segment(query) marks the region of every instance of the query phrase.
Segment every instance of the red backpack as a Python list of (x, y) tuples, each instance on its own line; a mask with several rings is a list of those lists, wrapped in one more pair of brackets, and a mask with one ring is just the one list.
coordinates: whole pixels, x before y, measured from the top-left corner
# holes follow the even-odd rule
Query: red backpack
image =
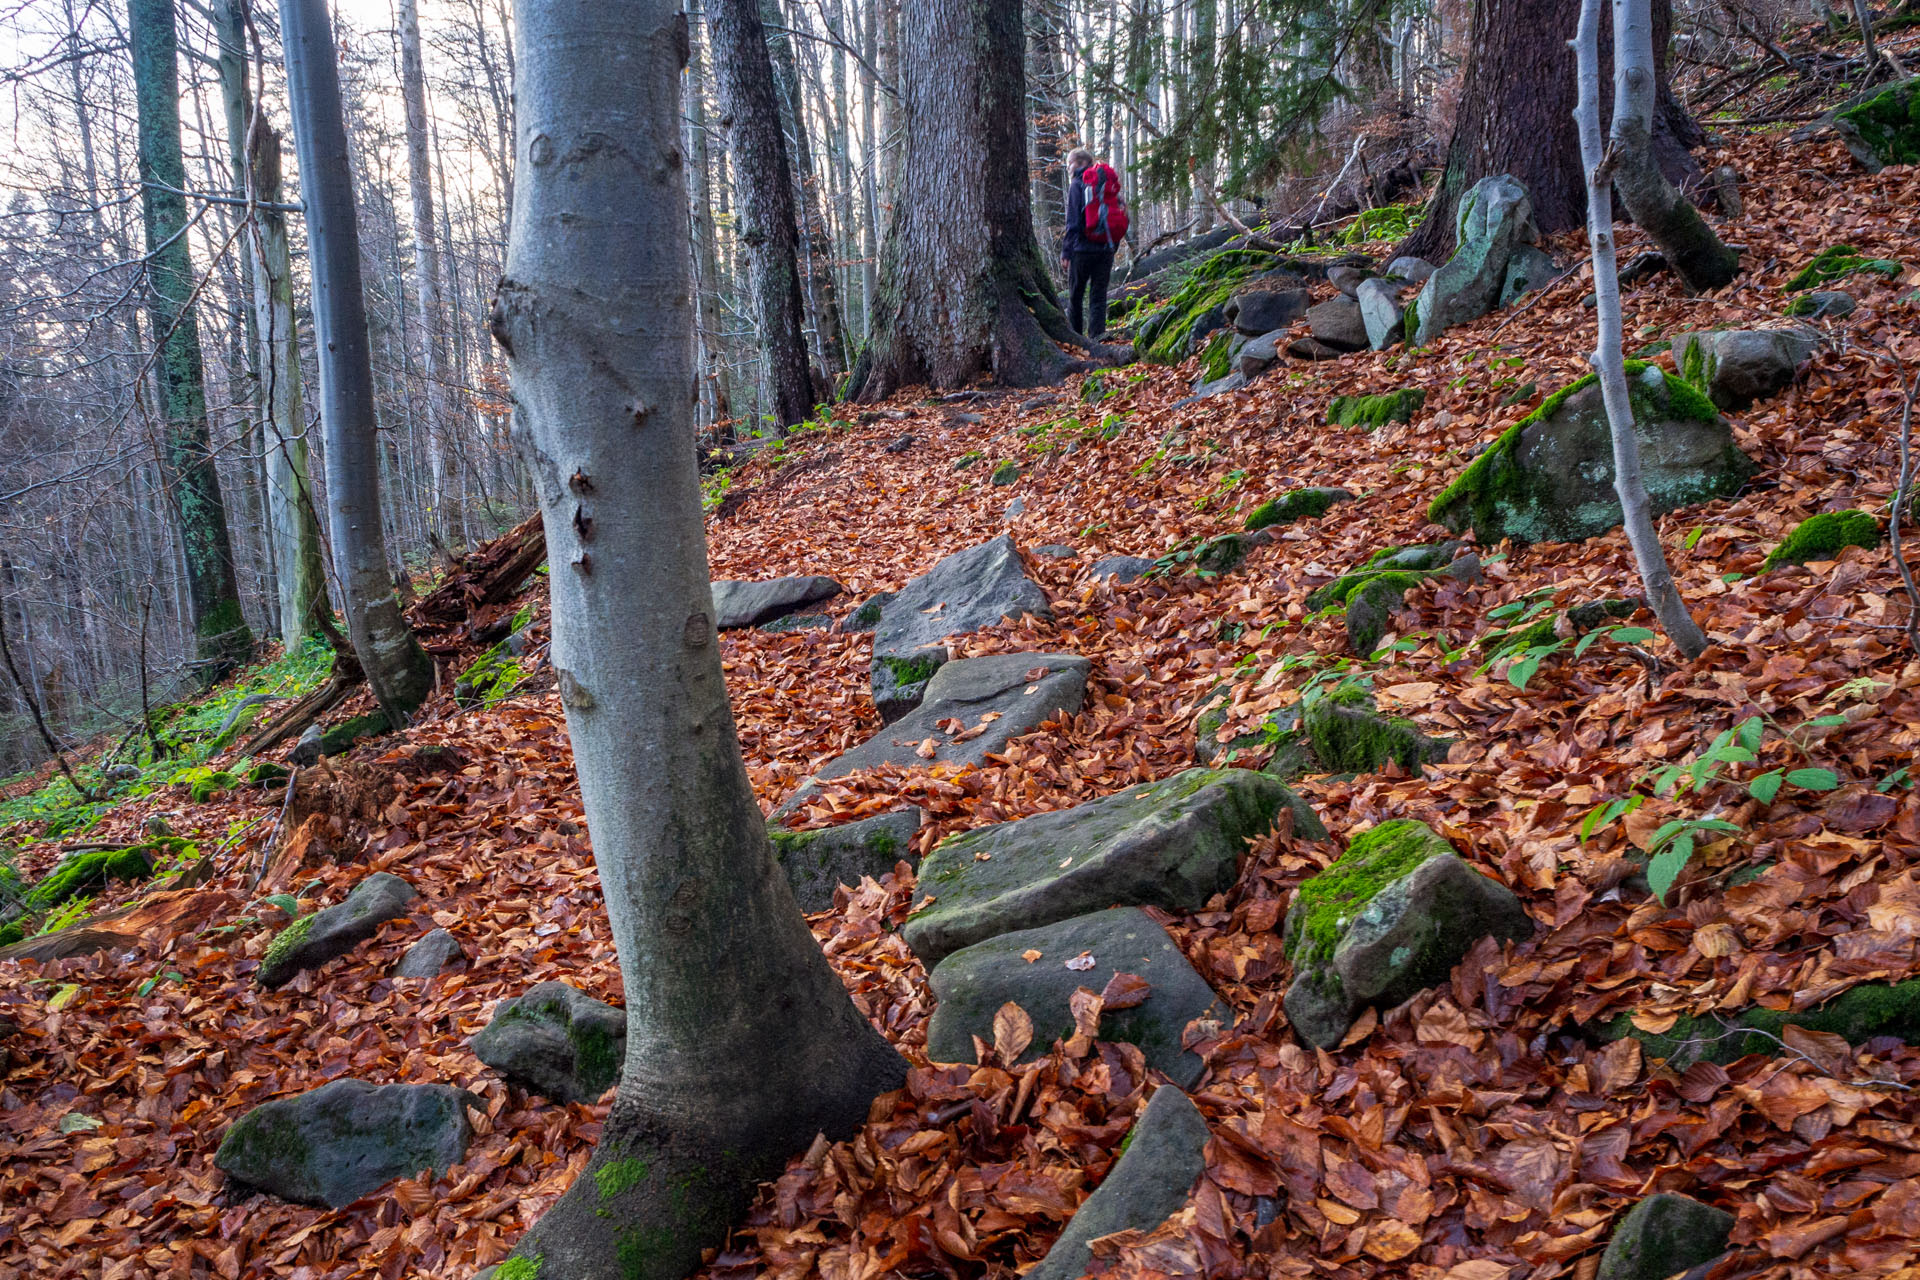
[(1114, 248), (1123, 240), (1129, 227), (1129, 217), (1116, 171), (1107, 164), (1097, 163), (1082, 171), (1081, 178), (1089, 188), (1084, 209), (1084, 232), (1088, 241), (1097, 246)]

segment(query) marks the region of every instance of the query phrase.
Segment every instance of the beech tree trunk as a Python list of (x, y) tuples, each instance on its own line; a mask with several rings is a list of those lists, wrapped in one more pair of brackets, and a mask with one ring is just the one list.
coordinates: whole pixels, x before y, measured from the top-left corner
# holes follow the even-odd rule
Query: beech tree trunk
[(748, 272), (775, 418), (782, 428), (807, 419), (817, 401), (804, 330), (793, 181), (780, 123), (781, 111), (758, 0), (710, 0), (707, 15), (716, 88), (740, 203), (740, 237), (747, 250)]
[(148, 310), (158, 351), (156, 361), (164, 430), (168, 487), (180, 535), (197, 656), (196, 678), (210, 686), (251, 658), (254, 641), (241, 609), (225, 506), (212, 452), (199, 333), (193, 303), (196, 282), (188, 238), (187, 187), (181, 144), (175, 17), (171, 0), (129, 0), (128, 9), (139, 132), (139, 169), (147, 251)]
[[(1579, 139), (1573, 116), (1576, 91), (1574, 56), (1567, 43), (1580, 17), (1581, 0), (1476, 0), (1468, 39), (1469, 55), (1442, 179), (1421, 224), (1397, 251), (1441, 262), (1454, 248), (1457, 199), (1484, 177), (1510, 172), (1527, 187), (1540, 231), (1555, 232), (1584, 225), (1586, 181), (1579, 162)], [(1653, 154), (1661, 172), (1680, 183), (1700, 172), (1688, 149), (1704, 143), (1704, 133), (1672, 95), (1668, 83), (1665, 50), (1671, 23), (1671, 0), (1653, 0), (1655, 108), (1652, 129)], [(1611, 76), (1611, 40), (1604, 40), (1600, 53), (1603, 78)]]
[(447, 327), (442, 297), (440, 252), (435, 218), (424, 73), (417, 0), (397, 0), (396, 12), (409, 173), (416, 290), (421, 321), (421, 370), (426, 389), (426, 425), (430, 500), (426, 526), (437, 538), (445, 536), (449, 461), (448, 437), (455, 420), (448, 388)]
[[(775, 31), (768, 40), (768, 52), (781, 105), (781, 117), (795, 184), (795, 206), (798, 219), (807, 312), (813, 318), (818, 368), (829, 382), (846, 367), (844, 332), (838, 295), (833, 276), (833, 244), (824, 213), (820, 169), (815, 163), (806, 119), (800, 74), (790, 35)], [(790, 25), (776, 0), (761, 0), (761, 24)]]
[(878, 399), (905, 385), (955, 388), (985, 373), (1002, 385), (1029, 386), (1056, 381), (1074, 366), (1055, 342), (1086, 346), (1063, 316), (1033, 230), (1027, 168), (1024, 26), (1018, 0), (916, 0), (900, 13), (899, 85), (906, 137), (901, 170), (905, 181), (886, 240), (873, 336), (850, 382), (863, 402)]
[(326, 0), (281, 0), (280, 8), (290, 107), (299, 159), (310, 252), (316, 344), (319, 353), (330, 539), (350, 637), (370, 687), (393, 727), (400, 728), (431, 691), (435, 670), (404, 620), (394, 594), (381, 511), (379, 443), (355, 204), (336, 55)]
[(551, 569), (553, 661), (621, 968), (629, 1025), (624, 1073), (602, 1140), (578, 1181), (514, 1250), (556, 1280), (675, 1280), (700, 1266), (701, 1248), (720, 1244), (757, 1187), (821, 1133), (844, 1137), (863, 1121), (872, 1097), (903, 1082), (906, 1064), (862, 1016), (817, 946), (776, 863), (740, 753), (725, 687), (709, 579), (689, 397), (693, 360), (686, 184), (680, 142), (680, 73), (688, 47), (678, 0), (515, 0), (518, 184), (507, 268), (496, 298), (493, 332), (508, 356), (515, 391), (515, 436), (539, 494)]

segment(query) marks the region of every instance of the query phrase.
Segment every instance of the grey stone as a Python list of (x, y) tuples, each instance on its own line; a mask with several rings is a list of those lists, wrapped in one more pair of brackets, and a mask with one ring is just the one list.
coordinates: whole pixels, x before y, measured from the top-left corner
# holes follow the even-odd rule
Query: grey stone
[(382, 1086), (346, 1077), (301, 1095), (272, 1101), (251, 1110), (227, 1129), (213, 1162), (234, 1180), (285, 1200), (339, 1210), (398, 1178), (412, 1177), (430, 1168), (436, 1176), (464, 1160), (473, 1132), (465, 1110), (480, 1100), (463, 1090), (437, 1084), (393, 1084)]
[(404, 879), (382, 871), (363, 878), (341, 903), (290, 923), (273, 939), (262, 960), (255, 979), (262, 987), (273, 988), (284, 984), (303, 970), (315, 968), (345, 954), (376, 933), (384, 922), (406, 915), (416, 892)]
[(849, 633), (862, 632), (872, 632), (878, 625), (884, 605), (894, 598), (894, 593), (879, 593), (865, 601), (849, 615), (842, 624), (842, 630)]
[(1338, 264), (1328, 268), (1326, 275), (1328, 282), (1349, 298), (1356, 298), (1359, 286), (1365, 281), (1373, 277), (1373, 272), (1367, 269), (1343, 264)]
[(794, 832), (776, 826), (768, 828), (776, 859), (785, 871), (800, 910), (811, 913), (832, 908), (836, 886), (857, 887), (866, 875), (878, 879), (911, 853), (910, 843), (924, 816), (917, 808), (883, 814), (831, 828)]
[(621, 1077), (626, 1049), (627, 1020), (625, 1012), (560, 981), (540, 983), (520, 996), (499, 1005), (490, 1023), (471, 1039), (471, 1048), (480, 1061), (531, 1091), (562, 1103), (598, 1101)]
[(437, 975), (450, 964), (466, 959), (464, 950), (456, 938), (445, 928), (435, 928), (410, 947), (393, 969), (392, 976), (407, 978), (430, 978)]
[(1175, 409), (1183, 408), (1216, 395), (1241, 389), (1248, 385), (1248, 378), (1237, 370), (1220, 379), (1203, 382), (1195, 389), (1194, 394), (1178, 401), (1171, 407)]
[[(1078, 916), (1046, 926), (1003, 934), (952, 953), (932, 969), (928, 979), (938, 1004), (927, 1026), (926, 1056), (934, 1062), (974, 1062), (973, 1037), (993, 1043), (993, 1016), (1008, 1001), (1017, 1004), (1030, 1018), (1035, 1034), (1021, 1061), (1045, 1055), (1056, 1041), (1070, 1038), (1076, 1030), (1069, 999), (1078, 987), (1101, 993), (1117, 972), (1144, 978), (1151, 988), (1145, 1001), (1134, 1008), (1104, 1011), (1098, 1039), (1138, 1045), (1149, 1064), (1185, 1088), (1199, 1080), (1205, 1061), (1181, 1047), (1184, 1030), (1193, 1019), (1227, 1016), (1218, 996), (1195, 971), (1168, 932), (1137, 907), (1122, 907)], [(1094, 964), (1083, 970), (1068, 969), (1066, 961), (1089, 955)], [(1029, 962), (1024, 955), (1037, 950), (1041, 958)]]
[(1664, 1280), (1713, 1259), (1727, 1251), (1735, 1215), (1678, 1194), (1662, 1192), (1641, 1200), (1619, 1220), (1599, 1264), (1595, 1280)]
[(1178, 1089), (1162, 1085), (1153, 1095), (1126, 1141), (1122, 1156), (1098, 1189), (1082, 1204), (1042, 1261), (1024, 1276), (1024, 1280), (1073, 1280), (1084, 1275), (1092, 1258), (1091, 1241), (1124, 1230), (1152, 1231), (1185, 1206), (1195, 1182), (1205, 1170), (1204, 1151), (1210, 1135), (1205, 1121), (1189, 1098)]
[(1850, 314), (1857, 309), (1857, 303), (1851, 295), (1843, 291), (1833, 290), (1816, 290), (1795, 299), (1786, 310), (1789, 315), (1808, 319), (1839, 318)]
[(1360, 284), (1356, 297), (1369, 344), (1375, 350), (1381, 350), (1404, 339), (1404, 309), (1400, 300), (1402, 285), (1388, 279), (1369, 279)]
[(1295, 340), (1288, 344), (1286, 351), (1291, 358), (1310, 361), (1338, 360), (1350, 352), (1329, 345), (1312, 336), (1307, 336)]
[[(945, 662), (945, 638), (971, 632), (1029, 613), (1044, 620), (1053, 617), (1046, 593), (1027, 576), (1016, 545), (1008, 534), (944, 558), (924, 574), (910, 581), (882, 607), (873, 642), (874, 699), (878, 707), (885, 696), (889, 709), (905, 714), (925, 691), (910, 689), (916, 681), (902, 677), (902, 663), (914, 669), (928, 661)], [(930, 669), (919, 674), (922, 680), (931, 675)]]
[(1186, 355), (1191, 356), (1198, 353), (1204, 346), (1213, 333), (1227, 325), (1225, 304), (1212, 308), (1192, 321), (1188, 335)]
[(1432, 264), (1421, 258), (1413, 256), (1402, 256), (1394, 259), (1387, 265), (1386, 276), (1416, 284), (1422, 284), (1436, 272), (1437, 268)]
[(1368, 345), (1368, 332), (1358, 303), (1350, 298), (1343, 296), (1320, 303), (1309, 309), (1307, 316), (1313, 338), (1334, 349), (1347, 352), (1365, 349)]
[(1076, 548), (1062, 544), (1047, 544), (1033, 548), (1033, 554), (1039, 557), (1051, 559), (1077, 559), (1079, 554)]
[[(1072, 654), (1013, 653), (947, 662), (926, 683), (923, 702), (909, 714), (862, 745), (827, 763), (772, 812), (771, 819), (777, 822), (798, 811), (819, 789), (818, 782), (889, 764), (911, 767), (944, 762), (951, 766), (979, 765), (988, 754), (1001, 752), (1013, 738), (1032, 732), (1048, 719), (1078, 713), (1084, 704), (1090, 662)], [(978, 728), (984, 715), (999, 712), (980, 734), (961, 741), (938, 725), (941, 720), (959, 719), (968, 729)], [(935, 746), (932, 760), (919, 757), (918, 748), (929, 740)], [(1039, 678), (1028, 678), (1035, 669), (1045, 670)]]
[(1671, 344), (1675, 363), (1688, 381), (1704, 390), (1720, 409), (1739, 410), (1790, 386), (1800, 365), (1810, 357), (1818, 345), (1818, 334), (1808, 328), (1761, 330), (1731, 330), (1682, 333)]
[(1515, 247), (1508, 261), (1500, 297), (1500, 307), (1510, 306), (1528, 293), (1543, 288), (1558, 275), (1559, 270), (1551, 257), (1535, 245), (1522, 244)]
[(1459, 202), (1457, 217), (1457, 250), (1451, 259), (1428, 278), (1417, 301), (1417, 328), (1410, 339), (1423, 347), (1450, 327), (1468, 322), (1490, 312), (1500, 299), (1510, 258), (1516, 246), (1537, 240), (1531, 202), (1523, 184), (1509, 174), (1481, 179)]
[(1025, 498), (1016, 498), (1006, 506), (1003, 512), (1003, 520), (1010, 523), (1025, 514), (1027, 504)]
[[(1354, 841), (1334, 866), (1303, 884), (1285, 921), (1285, 944), (1295, 975), (1283, 1002), (1290, 1022), (1305, 1041), (1322, 1048), (1335, 1048), (1363, 1008), (1396, 1006), (1423, 990), (1447, 980), (1454, 967), (1483, 936), (1520, 940), (1532, 934), (1532, 921), (1512, 891), (1463, 862), (1448, 843), (1421, 822), (1402, 819), (1380, 824)], [(1315, 899), (1315, 884), (1363, 884), (1368, 888), (1346, 898)], [(1325, 922), (1325, 912), (1352, 912)], [(1417, 858), (1411, 869), (1385, 879)]]
[(1285, 328), (1307, 313), (1311, 295), (1304, 289), (1293, 288), (1273, 291), (1253, 291), (1240, 294), (1227, 303), (1226, 316), (1240, 334), (1251, 337)]
[[(1620, 526), (1623, 518), (1614, 485), (1611, 433), (1599, 386), (1590, 382), (1555, 402), (1554, 398), (1493, 443), (1429, 508), (1428, 518), (1458, 533), (1471, 525), (1480, 544), (1490, 546), (1507, 536), (1526, 543), (1584, 540)], [(1650, 365), (1629, 380), (1645, 484), (1655, 516), (1738, 491), (1756, 466), (1734, 443), (1730, 429), (1700, 392)]]
[(884, 452), (891, 455), (901, 454), (911, 449), (916, 442), (916, 438), (910, 433), (898, 437), (884, 448)]
[(797, 613), (787, 615), (759, 625), (756, 630), (769, 633), (780, 633), (792, 631), (830, 629), (835, 623), (831, 615), (821, 614), (803, 614)]
[(1235, 882), (1247, 842), (1268, 830), (1283, 807), (1293, 809), (1296, 830), (1312, 835), (1325, 834), (1311, 808), (1275, 779), (1243, 770), (1192, 770), (1158, 782), (1139, 785), (1070, 809), (973, 829), (945, 840), (920, 866), (919, 885), (934, 901), (909, 919), (902, 932), (910, 948), (930, 965), (959, 949), (1010, 931), (1037, 927), (1114, 905), (1154, 905), (1177, 911), (1196, 911)]
[(712, 587), (716, 625), (721, 630), (744, 628), (775, 619), (841, 593), (845, 588), (832, 578), (821, 576), (779, 578), (759, 581), (714, 581)]
[(1118, 555), (1105, 557), (1095, 562), (1089, 571), (1091, 577), (1098, 579), (1112, 577), (1123, 583), (1135, 581), (1153, 568), (1155, 561), (1142, 557)]
[(1241, 349), (1236, 357), (1236, 374), (1244, 385), (1263, 372), (1279, 358), (1278, 345), (1286, 336), (1284, 331), (1274, 331), (1251, 339)]
[(308, 767), (318, 762), (321, 757), (324, 728), (316, 722), (305, 729), (289, 754), (290, 762), (299, 767)]

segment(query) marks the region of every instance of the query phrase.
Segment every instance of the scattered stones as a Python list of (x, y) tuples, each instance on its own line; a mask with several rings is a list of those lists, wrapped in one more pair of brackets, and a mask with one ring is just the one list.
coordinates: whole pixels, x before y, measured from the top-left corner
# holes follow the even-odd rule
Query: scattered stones
[(884, 603), (874, 634), (873, 686), (875, 703), (886, 720), (896, 719), (917, 705), (924, 692), (924, 683), (947, 658), (943, 640), (1029, 613), (1046, 620), (1053, 615), (1045, 592), (1027, 576), (1012, 536), (1004, 535), (947, 557)]
[(281, 930), (266, 950), (255, 978), (263, 988), (278, 988), (303, 970), (315, 968), (345, 954), (376, 933), (384, 922), (407, 915), (409, 903), (418, 895), (405, 879), (380, 871), (362, 879), (341, 903), (296, 920)]
[(1033, 548), (1032, 552), (1035, 556), (1050, 559), (1059, 559), (1064, 560), (1077, 559), (1079, 554), (1076, 548), (1062, 544), (1046, 544)]
[(1423, 388), (1413, 387), (1375, 395), (1346, 395), (1335, 397), (1327, 406), (1327, 423), (1333, 426), (1363, 426), (1371, 430), (1392, 423), (1408, 423), (1424, 405), (1427, 393)]
[[(1150, 986), (1144, 1001), (1133, 1007), (1104, 1010), (1098, 1038), (1140, 1046), (1149, 1066), (1162, 1071), (1183, 1087), (1190, 1087), (1205, 1069), (1203, 1060), (1182, 1048), (1182, 1034), (1190, 1021), (1223, 1013), (1218, 997), (1187, 960), (1168, 932), (1137, 907), (1118, 907), (1034, 928), (1001, 934), (946, 955), (928, 975), (938, 1005), (927, 1027), (927, 1056), (935, 1062), (972, 1062), (975, 1035), (992, 1044), (994, 1015), (1007, 1002), (1018, 1004), (1031, 1020), (1035, 1034), (1022, 1061), (1046, 1054), (1057, 1040), (1069, 1039), (1076, 1030), (1069, 997), (1081, 986), (1100, 994), (1117, 973), (1134, 974)], [(1093, 962), (1082, 969), (1069, 968), (1067, 962), (1082, 956)]]
[(880, 878), (911, 852), (911, 840), (924, 819), (919, 809), (905, 809), (825, 829), (792, 832), (777, 826), (768, 828), (775, 856), (785, 872), (801, 910), (810, 913), (832, 908), (836, 886), (858, 887), (865, 876)]
[(625, 1011), (594, 998), (564, 982), (550, 981), (538, 984), (519, 997), (500, 1004), (490, 1023), (472, 1038), (471, 1047), (480, 1061), (531, 1091), (562, 1103), (596, 1101), (621, 1078), (626, 1050), (627, 1021)]
[[(1591, 374), (1546, 399), (1536, 410), (1492, 443), (1430, 504), (1429, 519), (1459, 533), (1470, 526), (1483, 546), (1509, 536), (1524, 543), (1584, 540), (1620, 526), (1623, 517), (1614, 488), (1611, 434), (1597, 379)], [(1667, 376), (1656, 366), (1628, 360), (1627, 370), (1646, 487), (1655, 516), (1739, 490), (1756, 466), (1735, 444), (1730, 430), (1705, 395), (1681, 379)]]
[(1787, 289), (1795, 292), (1834, 282), (1856, 274), (1869, 273), (1896, 280), (1904, 271), (1903, 265), (1896, 260), (1868, 258), (1849, 245), (1839, 244), (1821, 251), (1786, 285)]
[(1142, 557), (1120, 555), (1105, 557), (1095, 562), (1088, 573), (1095, 579), (1114, 578), (1123, 583), (1134, 582), (1154, 567), (1155, 561)]
[(1253, 337), (1284, 329), (1307, 313), (1311, 297), (1304, 288), (1273, 291), (1257, 291), (1240, 294), (1226, 304), (1225, 315), (1236, 331), (1244, 336)]
[(1870, 172), (1878, 172), (1887, 166), (1920, 164), (1920, 81), (1909, 76), (1868, 100), (1835, 113), (1831, 123), (1855, 159)]
[(1554, 280), (1559, 273), (1559, 269), (1549, 255), (1535, 245), (1523, 244), (1516, 247), (1509, 259), (1499, 300), (1500, 307), (1511, 306), (1527, 293), (1541, 289)]
[(1716, 1258), (1727, 1250), (1735, 1215), (1678, 1194), (1663, 1192), (1644, 1198), (1621, 1218), (1601, 1259), (1594, 1280), (1665, 1280)]
[[(909, 714), (862, 745), (826, 764), (774, 810), (770, 820), (778, 822), (795, 813), (819, 791), (818, 782), (891, 763), (911, 767), (944, 762), (951, 766), (979, 765), (988, 754), (1001, 752), (1013, 738), (1029, 733), (1051, 718), (1079, 713), (1084, 703), (1089, 664), (1082, 656), (1067, 654), (1012, 653), (945, 663), (926, 683), (923, 702)], [(941, 720), (961, 720), (964, 735), (984, 726), (983, 732), (963, 738), (940, 727)], [(920, 756), (921, 748), (931, 743), (932, 757)]]
[(1859, 508), (1819, 513), (1800, 523), (1765, 559), (1762, 570), (1770, 570), (1785, 564), (1803, 565), (1811, 561), (1833, 559), (1846, 547), (1877, 547), (1881, 539), (1880, 526), (1874, 516)]
[(1290, 523), (1297, 520), (1322, 516), (1335, 503), (1353, 500), (1355, 495), (1346, 489), (1329, 487), (1310, 487), (1292, 491), (1262, 504), (1249, 514), (1244, 526), (1247, 531), (1254, 531), (1268, 527)]
[(1017, 408), (1021, 414), (1031, 413), (1059, 402), (1060, 396), (1053, 394), (1044, 394), (1021, 401)]
[(1373, 278), (1361, 282), (1355, 295), (1369, 344), (1373, 350), (1383, 350), (1405, 338), (1404, 309), (1400, 299), (1406, 283), (1390, 279)]
[(346, 1077), (299, 1096), (271, 1101), (248, 1112), (229, 1127), (214, 1158), (214, 1164), (238, 1182), (286, 1200), (340, 1210), (393, 1180), (431, 1170), (436, 1176), (464, 1160), (473, 1132), (465, 1111), (480, 1100), (463, 1090), (435, 1084), (377, 1084)]
[(1457, 215), (1457, 250), (1451, 259), (1426, 280), (1407, 325), (1411, 341), (1424, 346), (1450, 327), (1474, 320), (1495, 308), (1505, 284), (1507, 269), (1515, 247), (1537, 241), (1531, 202), (1523, 184), (1509, 174), (1484, 178), (1459, 200)]
[(1327, 281), (1348, 298), (1355, 298), (1362, 283), (1375, 277), (1370, 269), (1344, 264), (1338, 264), (1328, 268), (1326, 274)]
[(902, 934), (915, 953), (932, 965), (958, 949), (1013, 930), (1033, 928), (1114, 905), (1152, 905), (1192, 912), (1233, 883), (1247, 842), (1267, 830), (1283, 807), (1293, 809), (1296, 831), (1317, 838), (1325, 832), (1313, 810), (1276, 779), (1243, 770), (1191, 770), (1174, 777), (1136, 786), (1075, 808), (973, 829), (945, 840), (920, 866), (919, 884), (932, 902), (907, 920)]
[(1387, 277), (1404, 281), (1414, 284), (1423, 284), (1438, 270), (1434, 265), (1421, 258), (1410, 256), (1401, 256), (1394, 259), (1389, 263), (1385, 273)]
[(1024, 1280), (1074, 1280), (1085, 1273), (1092, 1258), (1091, 1241), (1124, 1230), (1152, 1231), (1185, 1205), (1195, 1182), (1205, 1170), (1205, 1148), (1210, 1136), (1207, 1124), (1189, 1098), (1177, 1088), (1162, 1086), (1154, 1093), (1122, 1147), (1121, 1157), (1097, 1190), (1083, 1202), (1043, 1260), (1024, 1276)]
[(1286, 338), (1285, 331), (1275, 331), (1253, 338), (1242, 346), (1235, 357), (1235, 373), (1239, 376), (1242, 385), (1256, 377), (1279, 359), (1279, 343)]
[(807, 606), (840, 594), (845, 588), (833, 578), (821, 576), (782, 577), (760, 581), (714, 581), (712, 586), (716, 625), (720, 631), (749, 627), (785, 616)]
[(457, 939), (445, 928), (435, 928), (410, 947), (392, 971), (392, 976), (403, 978), (433, 978), (450, 964), (466, 959), (466, 954)]
[(1368, 332), (1358, 302), (1342, 295), (1308, 308), (1307, 318), (1313, 338), (1325, 346), (1344, 353), (1366, 349), (1369, 344)]
[(1482, 936), (1519, 940), (1531, 935), (1532, 922), (1512, 891), (1461, 861), (1449, 843), (1419, 821), (1400, 819), (1380, 824), (1355, 839), (1339, 860), (1301, 886), (1286, 917), (1283, 940), (1296, 975), (1283, 1001), (1289, 1020), (1304, 1040), (1320, 1048), (1336, 1048), (1362, 1008), (1394, 1006), (1447, 979), (1453, 968)]
[(1787, 387), (1818, 345), (1818, 332), (1803, 328), (1764, 330), (1732, 330), (1683, 333), (1673, 340), (1672, 351), (1677, 368), (1688, 382), (1706, 392), (1715, 405), (1722, 409), (1742, 409)]

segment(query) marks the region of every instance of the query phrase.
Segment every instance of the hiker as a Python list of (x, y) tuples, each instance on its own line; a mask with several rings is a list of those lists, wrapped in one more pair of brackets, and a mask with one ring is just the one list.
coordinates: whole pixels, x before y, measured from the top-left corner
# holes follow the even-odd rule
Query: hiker
[[(1117, 173), (1108, 164), (1097, 162), (1087, 148), (1075, 148), (1068, 156), (1069, 183), (1065, 230), (1061, 253), (1070, 293), (1069, 319), (1073, 330), (1097, 341), (1106, 329), (1107, 290), (1116, 250), (1127, 233), (1128, 219)], [(1091, 323), (1083, 325), (1083, 298), (1088, 293), (1086, 320)]]

